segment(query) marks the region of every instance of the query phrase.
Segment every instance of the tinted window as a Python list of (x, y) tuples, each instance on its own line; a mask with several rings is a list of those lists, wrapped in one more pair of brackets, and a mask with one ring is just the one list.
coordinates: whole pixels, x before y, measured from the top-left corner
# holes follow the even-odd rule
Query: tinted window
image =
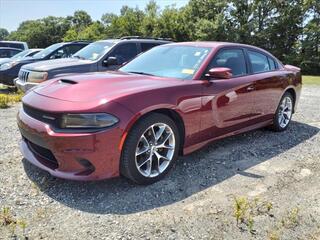
[(87, 45), (79, 44), (77, 45), (70, 45), (66, 46), (66, 50), (68, 53), (68, 57), (70, 57), (81, 49)]
[(116, 47), (109, 56), (110, 57), (116, 57), (118, 61), (118, 64), (123, 64), (123, 63), (128, 61), (135, 57), (137, 54), (137, 48), (135, 43), (126, 43), (118, 46), (116, 46)]
[(10, 58), (20, 52), (21, 51), (16, 50), (6, 49), (1, 49), (0, 52), (0, 58)]
[(151, 43), (141, 43), (141, 51), (144, 52), (158, 45), (159, 44)]
[(18, 48), (23, 50), (25, 49), (23, 44), (19, 43), (2, 42), (1, 42), (0, 43), (0, 47), (5, 47)]
[(259, 73), (267, 71), (270, 71), (270, 67), (269, 65), (268, 58), (266, 55), (253, 51), (248, 51), (249, 59), (251, 63), (253, 73)]
[(268, 57), (269, 65), (270, 66), (270, 70), (274, 70), (278, 68), (277, 67), (276, 62), (272, 59)]
[(214, 59), (210, 64), (208, 70), (215, 67), (223, 67), (230, 68), (232, 71), (233, 76), (238, 76), (245, 75), (247, 72), (246, 67), (246, 63), (244, 54), (243, 50), (239, 49), (226, 49), (218, 52), (218, 53)]
[(39, 52), (40, 51), (34, 51), (30, 53), (26, 56), (32, 57), (30, 56), (32, 56)]

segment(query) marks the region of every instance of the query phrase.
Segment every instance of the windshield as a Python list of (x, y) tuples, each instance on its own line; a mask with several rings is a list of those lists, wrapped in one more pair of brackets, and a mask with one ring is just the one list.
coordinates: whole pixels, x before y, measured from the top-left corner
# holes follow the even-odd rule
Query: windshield
[(200, 66), (203, 61), (210, 51), (210, 48), (187, 46), (177, 45), (179, 46), (170, 46), (162, 45), (164, 46), (155, 47), (136, 58), (123, 67), (118, 70), (125, 72), (157, 76), (162, 77), (169, 77), (183, 79), (192, 79), (192, 78)]
[(33, 58), (37, 58), (39, 59), (43, 58), (47, 56), (57, 49), (63, 45), (62, 43), (58, 43), (54, 44), (44, 49), (33, 56)]
[(93, 61), (98, 59), (106, 53), (110, 48), (110, 47), (114, 45), (114, 43), (108, 42), (97, 42), (90, 44), (77, 52), (72, 56), (75, 58), (77, 58), (87, 60), (91, 60)]
[(17, 54), (10, 58), (13, 60), (17, 60), (22, 58), (26, 56), (26, 54), (27, 56), (30, 51), (31, 53), (31, 50), (27, 50), (23, 51)]

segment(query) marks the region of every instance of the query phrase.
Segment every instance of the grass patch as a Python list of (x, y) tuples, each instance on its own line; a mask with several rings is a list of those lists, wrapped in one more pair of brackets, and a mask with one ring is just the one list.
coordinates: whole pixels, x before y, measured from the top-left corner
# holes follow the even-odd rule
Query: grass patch
[(312, 85), (320, 85), (320, 76), (308, 76), (304, 75), (303, 77), (302, 75), (302, 82), (303, 84)]
[[(11, 212), (9, 208), (10, 207), (3, 207), (0, 213), (0, 226), (7, 227), (8, 227), (11, 234), (11, 237), (14, 239), (28, 239), (28, 237), (26, 235), (26, 230), (27, 224), (25, 220), (21, 219), (17, 219)], [(21, 235), (17, 234), (17, 233), (18, 227), (22, 233)]]
[(271, 202), (264, 201), (260, 201), (259, 197), (252, 200), (250, 200), (246, 197), (234, 197), (234, 217), (236, 218), (237, 226), (242, 229), (247, 229), (251, 234), (255, 234), (257, 232), (254, 228), (254, 217), (261, 215), (266, 215), (273, 216), (271, 213), (273, 206)]
[(23, 95), (23, 93), (21, 92), (16, 92), (18, 93), (1, 94), (0, 95), (0, 108), (8, 108), (10, 105), (11, 104), (15, 103), (20, 102)]

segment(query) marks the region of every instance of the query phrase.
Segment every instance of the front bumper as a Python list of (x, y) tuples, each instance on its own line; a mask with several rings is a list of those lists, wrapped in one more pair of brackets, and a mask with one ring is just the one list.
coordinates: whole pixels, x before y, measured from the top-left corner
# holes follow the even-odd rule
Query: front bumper
[(17, 118), (20, 131), (22, 136), (22, 140), (20, 146), (23, 156), (30, 162), (36, 166), (48, 172), (52, 175), (61, 178), (76, 180), (96, 180), (110, 178), (119, 176), (119, 161), (120, 157), (119, 142), (121, 138), (121, 131), (117, 127), (102, 131), (93, 133), (57, 133), (52, 130), (49, 125), (32, 118), (21, 109), (18, 114)]
[(35, 87), (40, 83), (26, 82), (18, 78), (17, 77), (14, 81), (14, 85), (20, 90), (23, 92), (27, 92), (28, 91), (34, 87)]
[(14, 79), (17, 78), (17, 73), (11, 69), (7, 69), (9, 70), (0, 70), (0, 83), (7, 85), (9, 85), (13, 86), (14, 84)]

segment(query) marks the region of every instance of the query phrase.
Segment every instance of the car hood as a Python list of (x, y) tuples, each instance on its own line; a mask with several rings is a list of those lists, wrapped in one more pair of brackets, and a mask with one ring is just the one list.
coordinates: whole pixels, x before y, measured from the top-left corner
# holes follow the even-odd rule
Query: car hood
[(25, 67), (25, 69), (33, 71), (48, 71), (56, 69), (65, 68), (69, 68), (74, 66), (78, 66), (85, 65), (92, 63), (92, 61), (88, 60), (82, 60), (74, 58), (66, 58), (64, 59), (48, 60), (34, 63), (30, 64), (29, 65)]
[(122, 97), (140, 92), (153, 90), (156, 89), (180, 85), (184, 84), (182, 80), (164, 78), (118, 72), (107, 72), (103, 73), (92, 73), (66, 76), (60, 79), (53, 79), (43, 83), (33, 90), (35, 92), (40, 95), (61, 100), (73, 102), (87, 102), (97, 100), (104, 102), (115, 100)]
[(5, 63), (9, 62), (12, 60), (9, 58), (0, 58), (0, 65), (4, 64)]

